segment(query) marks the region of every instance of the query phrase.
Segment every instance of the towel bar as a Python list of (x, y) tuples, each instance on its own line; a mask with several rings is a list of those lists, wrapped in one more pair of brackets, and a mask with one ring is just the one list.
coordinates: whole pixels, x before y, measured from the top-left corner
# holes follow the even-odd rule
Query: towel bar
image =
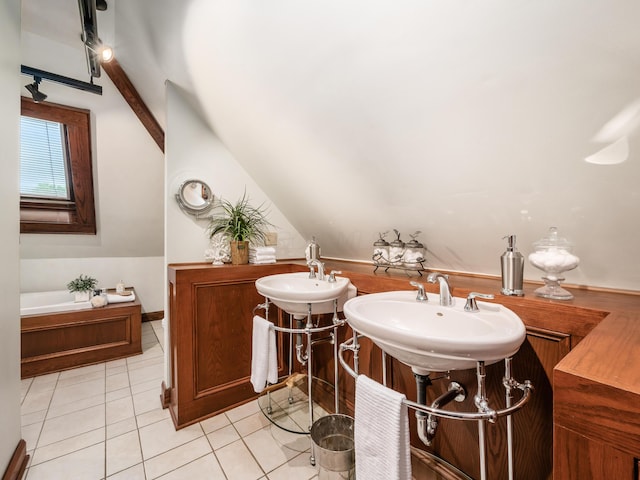
[[(478, 439), (480, 462), (480, 480), (486, 480), (487, 476), (485, 435), (485, 420), (493, 423), (500, 417), (507, 417), (507, 439), (509, 479), (513, 480), (514, 476), (512, 428), (511, 415), (522, 408), (529, 400), (534, 387), (528, 379), (521, 383), (511, 377), (511, 364), (512, 358), (505, 358), (505, 375), (502, 382), (505, 388), (506, 395), (506, 408), (495, 410), (488, 408), (488, 399), (484, 396), (485, 368), (484, 362), (477, 362), (478, 391), (475, 402), (478, 408), (477, 412), (456, 412), (421, 404), (405, 399), (404, 402), (409, 408), (438, 417), (458, 420), (477, 421), (479, 435)], [(358, 378), (358, 354), (359, 348), (358, 339), (364, 336), (353, 330), (353, 337), (340, 344), (338, 356), (339, 362), (348, 374), (354, 378)], [(347, 350), (354, 352), (354, 368), (351, 368), (344, 358), (343, 353)], [(511, 404), (511, 392), (514, 388), (522, 391), (522, 395), (517, 402)], [(424, 439), (419, 430), (419, 438)], [(383, 365), (385, 354), (383, 350)]]

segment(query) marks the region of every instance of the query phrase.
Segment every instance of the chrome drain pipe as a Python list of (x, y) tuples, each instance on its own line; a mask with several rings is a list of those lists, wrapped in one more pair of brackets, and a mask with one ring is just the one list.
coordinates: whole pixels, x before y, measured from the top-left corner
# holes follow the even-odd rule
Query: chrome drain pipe
[[(426, 445), (430, 447), (435, 436), (438, 425), (438, 417), (431, 413), (427, 414), (424, 412), (416, 411), (417, 428), (418, 438)], [(431, 403), (431, 408), (436, 410), (446, 405), (452, 401), (461, 402), (466, 399), (466, 391), (464, 387), (457, 382), (450, 382), (447, 392), (443, 393)], [(426, 405), (426, 386), (433, 384), (428, 376), (413, 374), (416, 379), (417, 395), (417, 403)]]
[[(439, 409), (452, 401), (461, 402), (466, 399), (466, 391), (464, 387), (457, 382), (451, 382), (448, 387), (448, 391), (439, 396), (431, 405), (432, 408)], [(430, 413), (427, 418), (426, 433), (425, 437), (428, 441), (427, 445), (429, 446), (435, 436), (438, 425), (438, 417), (435, 415)]]

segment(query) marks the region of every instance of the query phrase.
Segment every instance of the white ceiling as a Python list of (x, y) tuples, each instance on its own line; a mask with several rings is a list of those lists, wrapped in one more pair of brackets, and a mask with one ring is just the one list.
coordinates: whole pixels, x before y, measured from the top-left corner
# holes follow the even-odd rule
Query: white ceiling
[[(408, 234), (420, 229), (433, 267), (496, 274), (505, 234), (516, 234), (523, 252), (553, 224), (572, 239), (584, 263), (568, 277), (579, 283), (640, 288), (640, 275), (626, 260), (640, 240), (637, 220), (640, 216), (640, 139), (636, 129), (628, 135), (629, 157), (622, 165), (603, 167), (585, 163), (583, 159), (607, 145), (592, 141), (599, 129), (640, 96), (640, 3), (633, 0), (456, 1), (406, 0), (399, 2), (368, 1), (148, 0), (109, 0), (117, 57), (157, 117), (164, 124), (164, 81), (169, 79), (190, 94), (216, 134), (302, 235), (316, 235), (326, 255), (367, 260), (377, 232), (397, 228), (408, 241)], [(23, 0), (23, 28), (73, 41), (67, 30), (80, 27), (77, 15), (51, 23), (51, 19), (78, 8), (74, 0)], [(530, 267), (525, 275), (535, 279), (541, 274)]]

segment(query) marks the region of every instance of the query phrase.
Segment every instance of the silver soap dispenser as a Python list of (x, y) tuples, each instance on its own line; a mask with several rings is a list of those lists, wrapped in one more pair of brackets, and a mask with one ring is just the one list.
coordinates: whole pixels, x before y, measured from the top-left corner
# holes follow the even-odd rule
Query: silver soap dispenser
[(507, 250), (502, 254), (501, 259), (502, 286), (501, 293), (505, 295), (514, 296), (524, 296), (523, 283), (523, 278), (524, 258), (520, 252), (515, 248), (516, 235), (509, 235), (504, 237), (508, 242)]

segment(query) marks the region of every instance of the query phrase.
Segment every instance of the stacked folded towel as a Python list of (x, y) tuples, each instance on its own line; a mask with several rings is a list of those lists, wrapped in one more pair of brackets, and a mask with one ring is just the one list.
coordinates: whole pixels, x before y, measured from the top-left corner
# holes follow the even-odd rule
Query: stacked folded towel
[(107, 300), (109, 304), (114, 303), (119, 303), (135, 301), (136, 297), (134, 291), (126, 291), (125, 294), (107, 294)]
[(253, 264), (261, 264), (276, 263), (276, 251), (275, 247), (271, 246), (251, 246), (249, 250), (249, 262)]

